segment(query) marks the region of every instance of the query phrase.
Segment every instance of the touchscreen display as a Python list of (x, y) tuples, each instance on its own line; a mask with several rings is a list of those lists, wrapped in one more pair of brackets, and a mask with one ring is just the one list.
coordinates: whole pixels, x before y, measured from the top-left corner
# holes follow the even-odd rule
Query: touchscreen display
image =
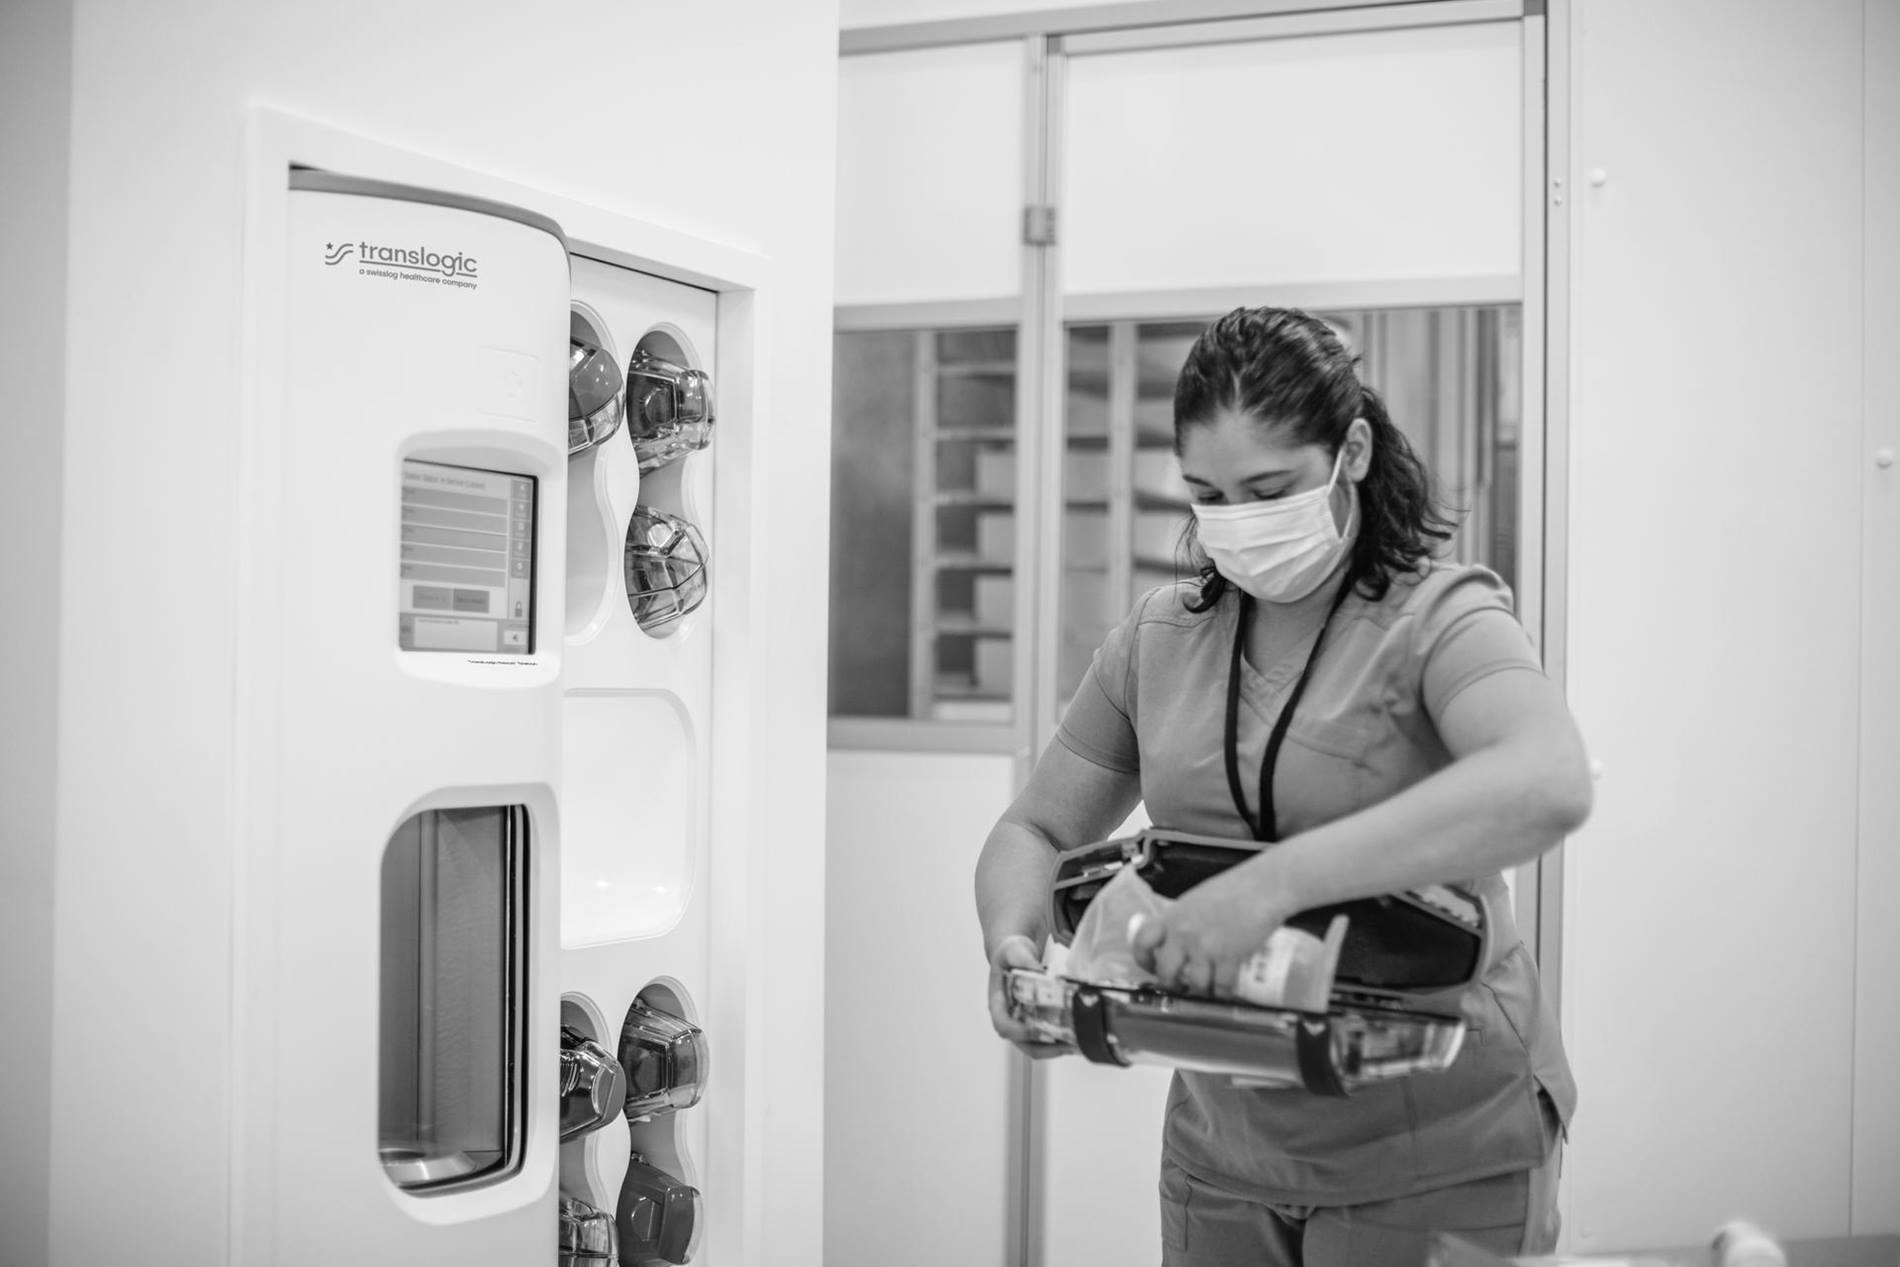
[(406, 459), (402, 471), (400, 531), (399, 645), (403, 650), (526, 655), (531, 653), (536, 479), (527, 476)]

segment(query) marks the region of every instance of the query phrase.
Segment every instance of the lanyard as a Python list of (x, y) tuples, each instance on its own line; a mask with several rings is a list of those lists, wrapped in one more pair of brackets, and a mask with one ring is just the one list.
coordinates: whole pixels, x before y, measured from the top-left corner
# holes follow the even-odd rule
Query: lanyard
[(1241, 593), (1230, 663), (1224, 736), (1224, 754), (1227, 779), (1235, 807), (1256, 841), (1277, 842), (1279, 838), (1273, 791), (1273, 776), (1282, 742), (1318, 659), (1329, 626), (1355, 581), (1349, 570), (1327, 613), (1302, 672), (1273, 725), (1264, 754), (1259, 777), (1260, 816), (1257, 820), (1249, 813), (1240, 777), (1238, 745), (1238, 722), (1243, 649), (1253, 602), (1251, 596)]

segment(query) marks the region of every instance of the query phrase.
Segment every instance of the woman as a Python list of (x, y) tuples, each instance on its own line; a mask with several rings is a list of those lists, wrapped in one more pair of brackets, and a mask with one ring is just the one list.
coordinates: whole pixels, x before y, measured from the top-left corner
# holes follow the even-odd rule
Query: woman
[(1503, 1254), (1549, 1252), (1555, 1243), (1555, 1156), (1576, 1092), (1536, 970), (1512, 923), (1501, 871), (1531, 860), (1583, 823), (1592, 790), (1579, 733), (1491, 571), (1433, 560), (1453, 525), (1433, 506), (1426, 472), (1331, 328), (1296, 309), (1237, 309), (1206, 330), (1190, 352), (1175, 389), (1175, 446), (1208, 562), (1199, 580), (1150, 591), (1104, 643), (1024, 791), (991, 832), (976, 879), (995, 1029), (1037, 1057), (1067, 1049), (1032, 1042), (1003, 1006), (1002, 973), (1040, 964), (1048, 883), (1056, 851), (1104, 838), (1142, 800), (1153, 823), (1194, 833), (1281, 842), (1191, 891), (1137, 934), (1136, 957), (1174, 989), (1230, 996), (1238, 968), (1293, 912), (1438, 882), (1466, 882), (1487, 900), (1495, 940), (1478, 982), (1459, 996), (1469, 1035), (1452, 1070), (1367, 1087), (1342, 1101), (1295, 1090), (1238, 1088), (1221, 1077), (1176, 1073), (1168, 1100), (1160, 1183), (1166, 1267), (1280, 1263), (1325, 1267), (1417, 1263), (1423, 1234), (1449, 1230)]

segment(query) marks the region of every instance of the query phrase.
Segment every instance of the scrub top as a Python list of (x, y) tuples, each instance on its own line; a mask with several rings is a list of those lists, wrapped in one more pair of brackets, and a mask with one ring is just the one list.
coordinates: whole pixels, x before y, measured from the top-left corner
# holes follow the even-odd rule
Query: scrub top
[[(1470, 882), (1485, 903), (1493, 935), (1483, 970), (1471, 987), (1419, 1000), (1431, 1010), (1461, 1009), (1469, 1028), (1453, 1068), (1362, 1088), (1343, 1100), (1297, 1089), (1241, 1088), (1218, 1076), (1177, 1071), (1170, 1091), (1163, 1143), (1168, 1158), (1202, 1182), (1257, 1200), (1298, 1205), (1347, 1205), (1379, 1201), (1543, 1164), (1555, 1142), (1541, 1099), (1567, 1125), (1577, 1096), (1549, 1003), (1515, 925), (1501, 873)], [(1451, 763), (1434, 721), (1461, 690), (1494, 672), (1543, 671), (1499, 577), (1482, 567), (1436, 564), (1396, 577), (1376, 603), (1353, 591), (1334, 615), (1281, 749), (1273, 783), (1280, 835), (1284, 839), (1386, 799)], [(1183, 582), (1149, 591), (1104, 642), (1062, 720), (1057, 739), (1079, 757), (1112, 770), (1138, 774), (1148, 817), (1158, 826), (1242, 840), (1251, 838), (1228, 789), (1223, 746), (1229, 664), (1241, 600), (1232, 589), (1205, 613), (1186, 609), (1199, 586)], [(1250, 813), (1269, 732), (1313, 650), (1311, 637), (1276, 664), (1255, 667), (1243, 660), (1238, 748)], [(1258, 605), (1253, 619), (1271, 619), (1271, 607)]]

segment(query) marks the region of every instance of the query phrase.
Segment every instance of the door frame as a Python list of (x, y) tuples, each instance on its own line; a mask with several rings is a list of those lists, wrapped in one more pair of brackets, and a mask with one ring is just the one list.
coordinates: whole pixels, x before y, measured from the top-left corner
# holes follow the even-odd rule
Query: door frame
[[(844, 31), (839, 44), (843, 56), (1011, 40), (1023, 42), (1026, 85), (1025, 202), (1061, 215), (1066, 70), (1071, 59), (1095, 54), (1343, 33), (1514, 21), (1520, 24), (1522, 240), (1519, 276), (1172, 291), (1063, 297), (1060, 244), (1024, 244), (1021, 296), (982, 304), (849, 305), (836, 310), (839, 331), (1017, 323), (1019, 435), (1018, 507), (1035, 528), (1020, 542), (1016, 706), (1007, 734), (984, 735), (983, 751), (1013, 750), (1019, 789), (1059, 722), (1061, 702), (1053, 697), (1059, 651), (1060, 496), (1046, 496), (1063, 469), (1066, 326), (1072, 322), (1200, 316), (1245, 302), (1317, 308), (1374, 308), (1519, 303), (1523, 320), (1517, 599), (1519, 616), (1553, 680), (1565, 686), (1567, 617), (1569, 212), (1567, 194), (1570, 0), (1133, 0), (1118, 3)], [(1009, 1093), (1007, 1237), (1013, 1265), (1042, 1267), (1047, 1071), (1025, 1057), (1013, 1057)], [(1555, 1006), (1562, 1004), (1563, 849), (1561, 845), (1513, 873), (1515, 916)], [(967, 750), (971, 735), (933, 723), (875, 723), (833, 719), (832, 746), (885, 746)]]

